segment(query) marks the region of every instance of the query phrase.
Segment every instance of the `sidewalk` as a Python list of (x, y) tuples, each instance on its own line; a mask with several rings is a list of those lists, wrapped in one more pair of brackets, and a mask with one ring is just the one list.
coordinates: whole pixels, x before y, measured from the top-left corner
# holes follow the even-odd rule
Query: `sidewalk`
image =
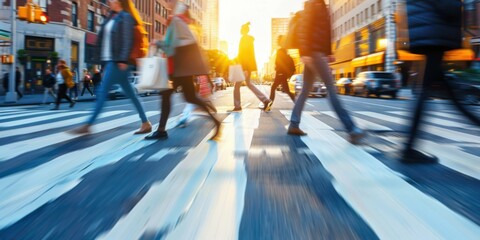
[[(15, 103), (6, 103), (5, 100), (5, 95), (0, 96), (0, 107), (16, 106), (29, 105), (38, 105), (42, 104), (43, 98), (43, 93), (41, 94), (33, 94), (23, 95), (23, 97)], [(84, 96), (78, 96), (78, 100), (75, 100), (78, 102), (82, 102), (93, 101), (97, 98), (96, 97), (89, 94), (84, 94)], [(47, 99), (47, 104), (50, 103), (54, 102), (54, 101), (50, 95)], [(63, 98), (62, 102), (66, 102), (65, 98), (64, 100)]]

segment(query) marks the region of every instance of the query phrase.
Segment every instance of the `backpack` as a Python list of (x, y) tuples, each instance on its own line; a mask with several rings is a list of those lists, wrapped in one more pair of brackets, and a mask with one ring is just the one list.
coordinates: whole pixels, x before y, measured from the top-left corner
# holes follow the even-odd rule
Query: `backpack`
[(148, 53), (148, 49), (149, 45), (147, 35), (148, 34), (141, 25), (137, 25), (134, 27), (133, 34), (133, 45), (129, 58), (129, 62), (133, 64), (136, 64), (136, 59), (146, 57)]
[(295, 14), (289, 22), (288, 31), (284, 47), (287, 49), (299, 49), (300, 45), (298, 41), (298, 32), (300, 28), (300, 21), (301, 15), (304, 11), (299, 11), (295, 13)]
[(290, 55), (286, 54), (287, 58), (286, 56), (285, 62), (286, 60), (286, 65), (288, 69), (288, 71), (289, 69), (292, 76), (294, 72), (295, 74), (296, 69), (294, 61)]

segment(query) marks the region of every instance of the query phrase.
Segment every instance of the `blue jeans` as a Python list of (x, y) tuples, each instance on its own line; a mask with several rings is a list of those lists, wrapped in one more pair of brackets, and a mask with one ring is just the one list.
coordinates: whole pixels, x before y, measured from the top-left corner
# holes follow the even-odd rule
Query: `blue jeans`
[(336, 89), (333, 78), (331, 74), (330, 69), (327, 62), (323, 58), (326, 56), (322, 53), (314, 52), (311, 57), (313, 62), (311, 67), (314, 68), (315, 72), (309, 67), (305, 66), (303, 81), (303, 85), (302, 90), (295, 103), (291, 116), (290, 127), (294, 127), (298, 128), (301, 120), (301, 114), (303, 110), (305, 103), (312, 88), (315, 80), (315, 73), (316, 71), (320, 76), (323, 81), (327, 89), (329, 101), (332, 107), (343, 124), (347, 130), (347, 131), (351, 132), (355, 127), (355, 126), (349, 114), (346, 109), (344, 109), (340, 101), (337, 96)]
[(105, 65), (105, 69), (104, 74), (100, 88), (97, 93), (97, 98), (95, 108), (93, 114), (87, 123), (92, 125), (96, 119), (101, 111), (108, 96), (108, 92), (113, 84), (119, 84), (122, 88), (127, 97), (131, 99), (138, 112), (142, 122), (143, 123), (147, 122), (148, 120), (142, 105), (138, 99), (132, 86), (128, 79), (130, 73), (130, 69), (124, 70), (118, 69), (118, 64), (115, 62), (107, 62)]

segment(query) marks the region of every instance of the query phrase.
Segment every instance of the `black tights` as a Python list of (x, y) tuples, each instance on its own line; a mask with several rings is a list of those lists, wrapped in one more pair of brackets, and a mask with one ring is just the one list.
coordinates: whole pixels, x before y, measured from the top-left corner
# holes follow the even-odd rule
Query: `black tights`
[[(207, 104), (199, 98), (197, 97), (193, 80), (192, 76), (188, 76), (186, 77), (179, 77), (173, 78), (174, 86), (175, 88), (181, 86), (185, 100), (189, 103), (195, 104), (200, 107), (203, 111), (207, 112), (214, 122), (218, 128), (219, 123), (217, 119), (208, 111)], [(161, 111), (159, 124), (158, 131), (165, 131), (166, 124), (171, 110), (171, 96), (174, 90), (168, 90), (161, 93), (161, 97), (162, 101), (161, 106)]]

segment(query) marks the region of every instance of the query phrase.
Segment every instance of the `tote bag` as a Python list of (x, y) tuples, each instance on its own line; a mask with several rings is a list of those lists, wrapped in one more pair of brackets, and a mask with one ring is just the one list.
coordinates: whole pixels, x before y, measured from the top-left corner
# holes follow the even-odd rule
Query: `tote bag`
[(241, 65), (239, 64), (235, 64), (237, 65), (233, 65), (229, 66), (229, 81), (232, 82), (240, 82), (245, 81), (245, 76)]
[(142, 58), (138, 59), (140, 66), (139, 75), (140, 73), (139, 81), (137, 87), (141, 89), (160, 90), (166, 90), (171, 88), (169, 84), (168, 72), (167, 59), (162, 57), (156, 56), (150, 56), (152, 57)]

